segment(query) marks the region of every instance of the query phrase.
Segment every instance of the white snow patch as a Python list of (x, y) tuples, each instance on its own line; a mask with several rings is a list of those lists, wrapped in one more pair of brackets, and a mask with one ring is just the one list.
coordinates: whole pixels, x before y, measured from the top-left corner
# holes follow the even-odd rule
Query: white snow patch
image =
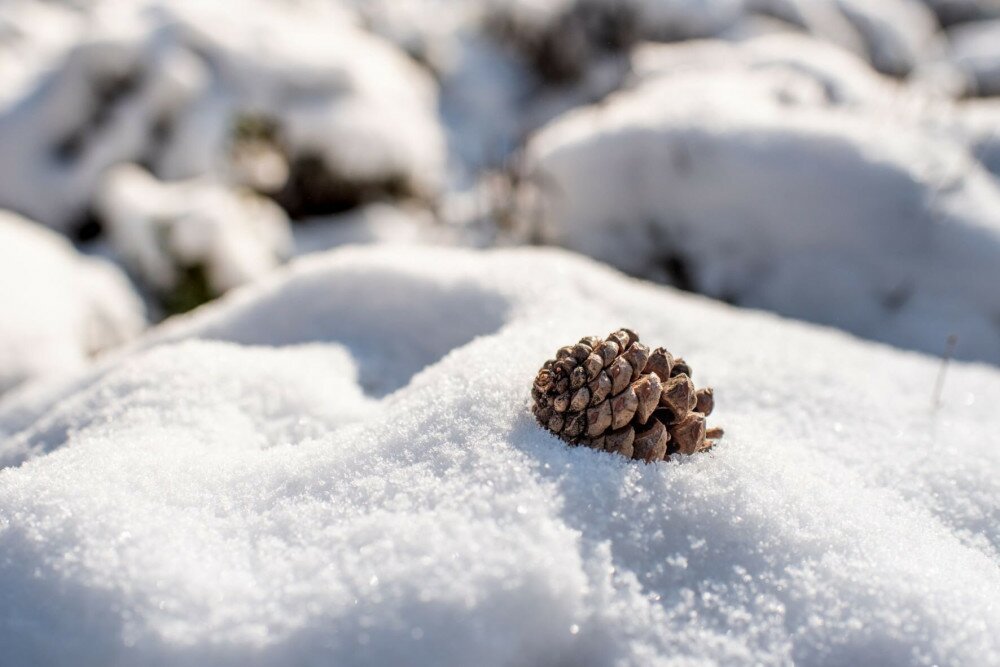
[(0, 211), (0, 365), (0, 394), (28, 380), (73, 375), (85, 367), (90, 356), (121, 343), (137, 334), (145, 325), (144, 307), (124, 275), (110, 263), (78, 254), (65, 239), (35, 223), (8, 212)]
[[(1000, 371), (983, 366), (952, 364), (938, 410), (930, 408), (938, 361), (625, 279), (612, 271), (557, 251), (474, 251), (350, 249), (308, 259), (262, 285), (250, 286), (177, 323), (82, 382), (13, 438), (33, 460), (0, 473), (0, 642), (13, 664), (412, 664), (431, 665), (957, 664), (986, 667), (1000, 661), (999, 567)], [(534, 424), (528, 409), (530, 377), (558, 345), (621, 325), (634, 326), (650, 343), (667, 345), (691, 361), (700, 383), (714, 385), (725, 439), (710, 455), (648, 466), (560, 442)], [(400, 384), (389, 396), (367, 399), (355, 379), (366, 374), (356, 346), (367, 339), (374, 358), (391, 359), (398, 341), (425, 367), (413, 376), (394, 361), (383, 368)], [(227, 337), (229, 343), (182, 339)]]

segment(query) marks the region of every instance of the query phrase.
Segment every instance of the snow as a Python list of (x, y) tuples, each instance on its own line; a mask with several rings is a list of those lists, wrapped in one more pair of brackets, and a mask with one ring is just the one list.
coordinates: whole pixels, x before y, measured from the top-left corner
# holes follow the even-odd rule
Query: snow
[(881, 0), (874, 2), (863, 0), (836, 0), (836, 4), (861, 35), (865, 43), (872, 65), (879, 71), (896, 76), (905, 76), (926, 58), (942, 50), (943, 46), (937, 32), (938, 24), (932, 12), (918, 0)]
[(959, 107), (956, 122), (962, 133), (978, 160), (989, 170), (994, 174), (1000, 176), (1000, 99), (969, 99)]
[[(951, 364), (938, 408), (931, 408), (939, 361), (624, 278), (599, 264), (555, 250), (463, 251), (380, 247), (314, 255), (193, 314), (161, 326), (130, 349), (50, 394), (20, 395), (0, 409), (0, 430), (25, 425), (0, 445), (7, 468), (0, 477), (0, 639), (12, 664), (523, 664), (626, 665), (769, 664), (993, 665), (1000, 659), (999, 431), (1000, 371), (983, 365)], [(533, 423), (528, 409), (530, 377), (560, 344), (622, 325), (634, 326), (645, 340), (684, 354), (704, 384), (714, 385), (725, 438), (710, 454), (648, 466), (590, 450), (569, 448)]]
[(351, 14), (327, 2), (281, 3), (264, 0), (201, 3), (190, 0), (109, 0), (94, 5), (80, 33), (20, 95), (0, 108), (0, 204), (60, 230), (72, 230), (87, 211), (107, 169), (121, 163), (142, 163), (163, 180), (209, 175), (239, 176), (233, 137), (247, 118), (264, 118), (274, 129), (270, 140), (287, 163), (291, 181), (286, 198), (302, 208), (330, 206), (330, 202), (310, 200), (311, 192), (299, 192), (305, 179), (326, 178), (353, 197), (358, 190), (395, 186), (417, 197), (434, 198), (445, 174), (444, 140), (437, 116), (436, 90), (429, 76), (394, 46), (357, 27)]
[(944, 129), (948, 122), (926, 123), (926, 108), (880, 85), (874, 75), (858, 76), (848, 57), (827, 58), (821, 49), (794, 52), (794, 40), (781, 36), (737, 47), (691, 42), (638, 58), (638, 82), (600, 104), (570, 112), (547, 126), (529, 142), (525, 182), (518, 195), (523, 236), (588, 254), (637, 275), (669, 281), (711, 296), (843, 328), (859, 335), (936, 354), (943, 352), (948, 335), (959, 336), (958, 356), (1000, 362), (1000, 291), (1000, 191), (993, 177), (973, 157), (965, 140)]
[[(1000, 103), (994, 93), (999, 0), (0, 0), (0, 662), (4, 665), (805, 665), (1000, 665)], [(649, 466), (562, 443), (532, 421), (529, 388), (538, 366), (563, 344), (624, 326), (690, 360), (699, 386), (714, 386), (724, 438), (710, 453)], [(682, 289), (640, 282), (600, 263)]]
[(413, 244), (446, 243), (449, 239), (449, 230), (435, 225), (435, 219), (425, 210), (418, 207), (397, 206), (384, 203), (374, 203), (342, 214), (304, 221), (294, 228), (294, 250), (296, 255), (318, 252), (345, 245), (370, 244)]
[(11, 213), (0, 211), (0, 302), (4, 311), (0, 317), (0, 395), (28, 380), (71, 375), (85, 368), (91, 355), (121, 343), (137, 334), (145, 325), (143, 305), (123, 274), (114, 266), (102, 260), (82, 256), (64, 239), (32, 222)]
[(216, 296), (270, 271), (290, 254), (292, 242), (286, 214), (274, 202), (249, 192), (231, 190), (214, 183), (199, 180), (162, 183), (134, 165), (121, 165), (109, 172), (95, 201), (100, 216), (107, 223), (111, 246), (148, 287), (166, 295), (179, 288), (184, 270), (197, 267), (204, 271), (208, 289)]
[(1000, 95), (1000, 18), (990, 21), (982, 21), (956, 26), (948, 32), (951, 43), (951, 59), (971, 78), (973, 91), (982, 96)]
[(863, 0), (748, 0), (749, 8), (758, 13), (779, 18), (803, 29), (813, 35), (866, 57), (876, 70), (896, 77), (905, 77), (933, 57), (941, 53), (944, 47), (935, 15), (920, 0), (880, 0), (874, 3)]
[(995, 18), (1000, 17), (1000, 2), (996, 0), (923, 0), (937, 15), (942, 24), (946, 26), (957, 23)]

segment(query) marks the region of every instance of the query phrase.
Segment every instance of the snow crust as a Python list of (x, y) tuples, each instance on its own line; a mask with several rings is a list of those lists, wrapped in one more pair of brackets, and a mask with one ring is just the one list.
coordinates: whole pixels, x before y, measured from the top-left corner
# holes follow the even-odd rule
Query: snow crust
[(82, 256), (63, 238), (20, 216), (0, 211), (0, 302), (4, 311), (0, 318), (0, 395), (27, 380), (71, 375), (85, 368), (91, 355), (124, 342), (138, 333), (146, 325), (143, 306), (124, 275), (114, 265), (99, 259)]
[[(315, 255), (153, 332), (127, 352), (51, 392), (20, 394), (0, 407), (0, 452), (10, 467), (0, 473), (0, 643), (12, 664), (256, 664), (653, 665), (760, 664), (994, 665), (1000, 660), (1000, 480), (1000, 371), (983, 365), (951, 364), (938, 408), (931, 407), (937, 360), (627, 279), (594, 263), (556, 250), (466, 251), (381, 247)], [(588, 332), (603, 332), (625, 324), (688, 358), (701, 384), (714, 385), (725, 438), (709, 455), (648, 466), (564, 444), (534, 425), (528, 409), (530, 377), (555, 348)]]
[[(603, 103), (571, 112), (551, 123), (529, 142), (525, 183), (519, 196), (526, 236), (586, 253), (633, 274), (665, 280), (720, 298), (846, 329), (863, 336), (940, 354), (949, 333), (959, 335), (961, 357), (1000, 362), (1000, 291), (1000, 190), (991, 174), (972, 156), (967, 141), (982, 134), (966, 123), (966, 135), (950, 127), (953, 110), (910, 98), (831, 47), (802, 48), (802, 38), (779, 36), (733, 45), (705, 41), (649, 48), (637, 60), (638, 82)], [(936, 122), (927, 122), (927, 108), (940, 109)]]

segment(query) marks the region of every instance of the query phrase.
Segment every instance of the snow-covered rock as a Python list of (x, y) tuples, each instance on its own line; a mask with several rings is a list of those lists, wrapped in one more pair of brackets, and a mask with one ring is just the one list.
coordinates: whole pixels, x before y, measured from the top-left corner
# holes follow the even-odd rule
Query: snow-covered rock
[[(152, 664), (534, 665), (845, 664), (990, 666), (1000, 661), (1000, 506), (1000, 371), (984, 366), (952, 364), (938, 408), (931, 408), (938, 361), (622, 278), (608, 268), (553, 250), (478, 252), (381, 248), (319, 255), (156, 331), (137, 348), (61, 389), (0, 410), (0, 430), (18, 431), (0, 442), (5, 463), (27, 462), (0, 472), (0, 645), (11, 664), (61, 665)], [(528, 409), (530, 379), (560, 344), (625, 324), (685, 355), (697, 369), (699, 383), (714, 384), (725, 439), (711, 454), (649, 466), (564, 444), (535, 425)]]
[(198, 180), (162, 183), (140, 168), (132, 165), (120, 165), (107, 174), (95, 199), (96, 210), (107, 224), (111, 246), (149, 290), (161, 296), (171, 311), (186, 310), (267, 273), (288, 258), (293, 248), (287, 217), (276, 204), (249, 191), (232, 190), (215, 183)]
[(666, 280), (720, 298), (843, 328), (864, 336), (934, 353), (942, 352), (948, 334), (958, 333), (960, 356), (1000, 363), (1000, 194), (996, 182), (969, 153), (965, 143), (919, 125), (912, 114), (855, 104), (870, 95), (871, 81), (846, 76), (851, 85), (829, 85), (845, 79), (845, 67), (782, 66), (780, 58), (752, 56), (744, 67), (678, 68), (671, 75), (650, 78), (600, 105), (572, 112), (546, 127), (528, 146), (526, 184), (520, 196), (527, 237), (586, 253), (635, 274)]
[(0, 203), (60, 229), (71, 229), (85, 213), (104, 170), (121, 162), (142, 163), (160, 178), (171, 180), (209, 174), (240, 175), (233, 158), (247, 118), (261, 119), (270, 132), (267, 138), (287, 162), (287, 183), (280, 197), (294, 214), (341, 208), (382, 192), (432, 198), (443, 180), (445, 148), (437, 116), (436, 88), (427, 73), (394, 46), (358, 28), (350, 14), (330, 3), (258, 0), (205, 3), (188, 0), (104, 0), (87, 11), (86, 26), (48, 71), (17, 99), (0, 109)]
[(142, 304), (122, 273), (106, 261), (79, 255), (65, 239), (37, 224), (8, 212), (0, 211), (0, 365), (0, 394), (28, 380), (73, 375), (86, 366), (93, 354), (122, 343), (139, 332), (146, 323)]

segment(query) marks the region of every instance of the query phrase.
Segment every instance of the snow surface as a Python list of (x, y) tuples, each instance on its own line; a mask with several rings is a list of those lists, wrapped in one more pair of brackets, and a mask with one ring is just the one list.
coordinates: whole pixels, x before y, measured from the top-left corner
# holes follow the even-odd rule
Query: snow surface
[(142, 304), (125, 277), (114, 265), (99, 259), (82, 256), (62, 237), (28, 220), (0, 210), (0, 302), (3, 312), (0, 316), (0, 395), (27, 380), (71, 375), (86, 367), (90, 356), (107, 348), (120, 344), (138, 333), (146, 325)]
[[(959, 356), (1000, 363), (1000, 189), (991, 174), (975, 159), (967, 143), (983, 137), (968, 119), (965, 135), (948, 127), (954, 108), (910, 98), (831, 47), (802, 48), (802, 38), (777, 35), (737, 45), (703, 41), (649, 48), (637, 58), (637, 83), (601, 104), (570, 112), (547, 126), (528, 144), (524, 183), (518, 195), (523, 236), (544, 243), (561, 245), (608, 262), (632, 274), (666, 280), (711, 296), (843, 328), (866, 337), (940, 354), (950, 333), (959, 335)], [(938, 108), (938, 121), (927, 122), (928, 110)]]
[[(465, 251), (382, 247), (315, 255), (186, 317), (173, 320), (85, 376), (48, 391), (17, 394), (0, 409), (0, 454), (10, 467), (0, 473), (0, 643), (10, 664), (680, 665), (759, 664), (996, 665), (1000, 658), (1000, 370), (954, 362), (947, 373), (939, 407), (932, 407), (939, 361), (624, 278), (599, 264), (555, 250)], [(560, 344), (624, 324), (689, 359), (700, 383), (714, 386), (725, 439), (708, 455), (648, 466), (564, 444), (534, 424), (528, 409), (530, 377)]]

